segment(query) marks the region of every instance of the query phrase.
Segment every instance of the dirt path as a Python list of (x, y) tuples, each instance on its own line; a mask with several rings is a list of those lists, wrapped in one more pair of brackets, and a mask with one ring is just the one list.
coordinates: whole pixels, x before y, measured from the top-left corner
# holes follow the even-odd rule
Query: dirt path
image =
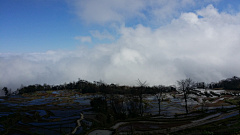
[(84, 115), (81, 113), (80, 112), (81, 118), (77, 120), (77, 125), (74, 129), (70, 134), (66, 134), (68, 135), (75, 134), (77, 130), (77, 128), (81, 126), (81, 125), (80, 121), (84, 119)]

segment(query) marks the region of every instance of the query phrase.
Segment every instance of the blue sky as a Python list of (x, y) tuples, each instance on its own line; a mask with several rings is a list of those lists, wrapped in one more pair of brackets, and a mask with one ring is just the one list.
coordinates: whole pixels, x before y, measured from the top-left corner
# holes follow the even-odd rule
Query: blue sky
[[(163, 18), (163, 20), (156, 23), (154, 21), (155, 17), (150, 13), (151, 8), (156, 8), (150, 6), (139, 9), (139, 12), (145, 15), (146, 18), (142, 18), (138, 16), (134, 16), (124, 18), (122, 22), (118, 20), (115, 21), (110, 19), (105, 21), (104, 23), (92, 20), (83, 20), (87, 17), (78, 17), (75, 8), (82, 8), (76, 6), (74, 2), (69, 2), (62, 0), (59, 1), (55, 0), (26, 0), (22, 1), (18, 0), (1, 0), (1, 33), (0, 37), (1, 43), (1, 53), (22, 53), (41, 52), (45, 52), (49, 50), (72, 50), (81, 44), (79, 41), (74, 40), (74, 36), (91, 36), (90, 31), (99, 30), (97, 31), (109, 30), (112, 35), (116, 38), (120, 36), (108, 26), (115, 22), (118, 26), (124, 23), (127, 27), (133, 27), (138, 24), (142, 24), (149, 27), (153, 28), (157, 28), (170, 22), (174, 18), (179, 17), (179, 13), (175, 13), (169, 17)], [(192, 12), (205, 6), (211, 3), (211, 4), (221, 12), (232, 12), (234, 13), (239, 12), (240, 1), (236, 0), (224, 0), (226, 1), (206, 2), (200, 2), (196, 1), (195, 5), (191, 6), (184, 7), (177, 9), (176, 7), (176, 12)], [(84, 44), (91, 47), (95, 44), (104, 43), (110, 43), (115, 41), (113, 40), (99, 40), (96, 38), (92, 38), (93, 43), (86, 43)]]
[(75, 48), (77, 43), (71, 38), (78, 34), (79, 34), (82, 28), (79, 28), (79, 25), (74, 22), (74, 18), (72, 14), (68, 13), (68, 7), (65, 1), (60, 1), (36, 1), (28, 0), (24, 1), (14, 0), (8, 1), (1, 1), (1, 37), (1, 53), (15, 53), (38, 52), (43, 52), (49, 50), (67, 49), (67, 50)]
[[(1, 2), (1, 53), (21, 53), (40, 52), (44, 52), (50, 50), (73, 50), (81, 43), (73, 38), (79, 35), (87, 36), (91, 36), (90, 31), (97, 30), (103, 30), (105, 26), (96, 25), (88, 24), (86, 23), (75, 15), (69, 5), (66, 1), (58, 1), (54, 0), (50, 1), (30, 0), (21, 1), (17, 0), (5, 0)], [(90, 47), (94, 45), (93, 43), (84, 44)], [(93, 38), (94, 43), (102, 42), (103, 41), (94, 40)]]
[(103, 80), (108, 83), (115, 83), (131, 85), (136, 85), (136, 79), (147, 80), (150, 85), (161, 84), (173, 84), (179, 79), (190, 77), (197, 81), (201, 81), (210, 82), (240, 74), (240, 70), (235, 67), (240, 67), (239, 59), (240, 29), (240, 0), (151, 0), (147, 1), (143, 0), (123, 0), (119, 1), (107, 0), (33, 0), (0, 0), (0, 71), (1, 69), (0, 78), (5, 78), (0, 83), (0, 87), (8, 86), (14, 89), (20, 86), (21, 84), (26, 85), (38, 83), (42, 83), (57, 84), (77, 80), (77, 78), (81, 78), (92, 81)]

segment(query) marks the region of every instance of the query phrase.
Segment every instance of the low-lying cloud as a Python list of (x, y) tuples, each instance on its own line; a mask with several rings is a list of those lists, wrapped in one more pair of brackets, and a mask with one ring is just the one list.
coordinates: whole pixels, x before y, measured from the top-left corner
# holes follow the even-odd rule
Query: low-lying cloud
[(114, 43), (110, 44), (99, 44), (90, 49), (82, 45), (73, 51), (49, 51), (45, 53), (11, 54), (0, 54), (0, 79), (1, 77), (0, 86), (2, 87), (6, 86), (13, 89), (19, 88), (21, 84), (25, 85), (36, 84), (58, 84), (70, 81), (75, 81), (79, 78), (91, 81), (97, 81), (101, 79), (107, 83), (117, 83), (121, 85), (137, 85), (136, 80), (139, 79), (148, 82), (149, 85), (162, 84), (168, 85), (175, 84), (177, 80), (189, 77), (196, 81), (201, 81), (208, 82), (215, 81), (236, 75), (240, 77), (240, 64), (239, 60), (240, 56), (239, 49), (240, 51), (240, 13), (233, 15), (226, 13), (220, 13), (211, 5), (195, 12), (182, 13), (179, 18), (173, 20), (167, 25), (154, 29), (144, 26), (140, 24), (135, 27), (126, 27), (124, 24), (117, 28), (118, 33), (122, 36)]

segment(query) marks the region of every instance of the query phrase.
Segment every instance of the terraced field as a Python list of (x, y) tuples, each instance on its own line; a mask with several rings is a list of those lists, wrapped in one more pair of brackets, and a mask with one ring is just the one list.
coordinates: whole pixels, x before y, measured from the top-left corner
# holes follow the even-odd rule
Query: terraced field
[[(82, 132), (83, 128), (82, 126), (78, 126), (80, 121), (78, 121), (81, 117), (80, 113), (83, 113), (91, 109), (90, 104), (90, 100), (91, 96), (82, 95), (78, 95), (74, 96), (65, 91), (59, 91), (57, 92), (55, 91), (51, 93), (35, 93), (31, 95), (26, 94), (22, 96), (12, 96), (9, 98), (4, 98), (0, 101), (1, 107), (0, 106), (1, 111), (0, 116), (0, 134), (13, 134), (17, 133), (21, 135), (22, 134), (66, 134), (74, 132), (75, 134), (79, 134)], [(83, 123), (86, 123), (84, 128), (89, 128), (93, 122), (85, 120)]]
[[(90, 106), (90, 102), (93, 97), (101, 95), (82, 94), (72, 91), (63, 90), (61, 91), (49, 91), (35, 92), (31, 94), (16, 95), (8, 98), (0, 98), (0, 134), (7, 135), (13, 135), (17, 133), (18, 135), (47, 134), (82, 134), (97, 135), (105, 134), (103, 135), (112, 134), (127, 134), (131, 133), (138, 134), (173, 134), (198, 127), (232, 118), (239, 116), (239, 110), (235, 104), (239, 99), (239, 95), (234, 95), (230, 96), (226, 95), (209, 97), (199, 96), (192, 94), (188, 100), (190, 114), (185, 114), (184, 102), (181, 94), (171, 93), (167, 93), (163, 96), (163, 100), (161, 103), (161, 115), (158, 115), (158, 103), (154, 95), (147, 95), (143, 102), (148, 105), (147, 106), (143, 117), (129, 118), (123, 121), (114, 121), (111, 123), (104, 123), (103, 118), (107, 117), (100, 113), (92, 111)], [(206, 104), (202, 105), (204, 98), (206, 100)], [(234, 119), (227, 123), (234, 123)]]

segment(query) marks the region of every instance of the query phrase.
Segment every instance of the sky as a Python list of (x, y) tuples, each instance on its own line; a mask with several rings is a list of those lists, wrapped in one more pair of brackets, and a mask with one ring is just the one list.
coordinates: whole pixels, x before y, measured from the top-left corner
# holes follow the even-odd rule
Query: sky
[(240, 0), (234, 0), (131, 0), (36, 0), (0, 0), (0, 88), (7, 87), (13, 90), (20, 88), (21, 84), (25, 86), (29, 85), (46, 83), (51, 85), (75, 81), (79, 78), (90, 81), (97, 81), (102, 80), (108, 84), (113, 83), (121, 85), (137, 85), (137, 79), (148, 82), (148, 85), (174, 85), (179, 79), (191, 78), (195, 81), (208, 83), (235, 76), (240, 76)]

